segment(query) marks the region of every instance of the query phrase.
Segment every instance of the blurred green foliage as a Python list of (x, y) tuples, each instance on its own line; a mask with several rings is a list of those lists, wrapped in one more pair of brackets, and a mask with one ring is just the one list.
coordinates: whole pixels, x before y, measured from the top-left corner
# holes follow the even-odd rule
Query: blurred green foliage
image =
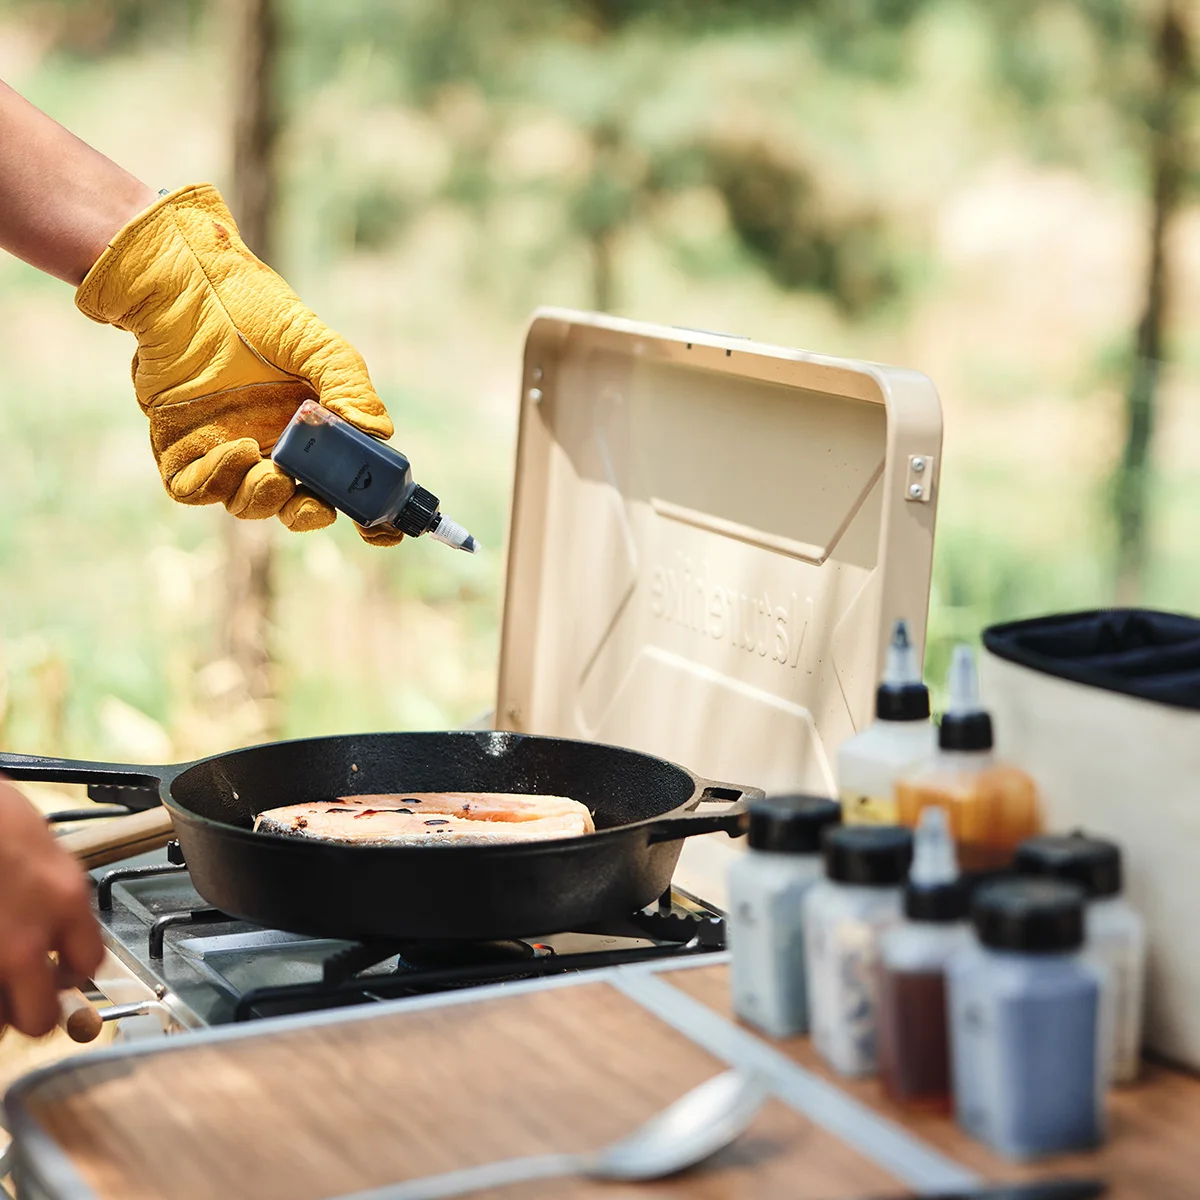
[[(927, 670), (936, 683), (956, 638), (973, 639), (989, 621), (1111, 600), (1111, 530), (1105, 512), (1142, 273), (1147, 41), (1143, 6), (1122, 0), (1009, 0), (992, 6), (958, 0), (284, 0), (281, 269), (319, 313), (360, 345), (400, 430), (396, 439), (491, 553), (475, 561), (421, 543), (388, 555), (364, 551), (344, 522), (320, 537), (279, 539), (275, 648), (285, 733), (453, 725), (489, 705), (492, 696), (523, 320), (538, 302), (601, 308), (926, 369), (942, 389), (948, 415)], [(8, 392), (39, 400), (0, 408), (7, 459), (0, 500), (0, 742), (34, 750), (152, 757), (156, 727), (174, 754), (216, 749), (240, 738), (235, 691), (211, 658), (220, 512), (179, 509), (163, 496), (127, 386), (125, 342), (77, 317), (63, 288), (14, 263), (0, 262)], [(37, 58), (15, 84), (108, 152), (167, 182), (226, 175), (226, 144), (214, 133), (228, 88), (222, 5), (215, 0), (9, 0), (0, 18), (39, 32)], [(1176, 433), (1153, 480), (1146, 601), (1194, 609), (1200, 562), (1188, 515), (1200, 504), (1200, 475), (1185, 448), (1200, 388), (1200, 337), (1176, 320), (1166, 395)], [(1077, 219), (1130, 240), (1115, 298), (1046, 266)], [(1040, 208), (1057, 206), (1059, 225), (1038, 226)]]

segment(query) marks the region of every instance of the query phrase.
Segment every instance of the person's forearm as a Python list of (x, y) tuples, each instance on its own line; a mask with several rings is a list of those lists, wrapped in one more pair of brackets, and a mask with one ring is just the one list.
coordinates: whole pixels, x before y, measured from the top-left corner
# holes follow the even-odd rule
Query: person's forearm
[(132, 175), (84, 143), (0, 81), (0, 246), (33, 266), (77, 286), (113, 236), (126, 223), (154, 201), (155, 193)]

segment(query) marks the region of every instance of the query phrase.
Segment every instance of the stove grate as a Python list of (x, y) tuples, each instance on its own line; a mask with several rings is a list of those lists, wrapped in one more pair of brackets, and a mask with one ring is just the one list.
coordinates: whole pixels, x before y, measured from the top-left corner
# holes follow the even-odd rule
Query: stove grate
[(414, 969), (390, 975), (345, 979), (335, 983), (302, 984), (251, 989), (239, 997), (233, 1017), (236, 1022), (395, 999), (438, 992), (664, 959), (716, 952), (724, 947), (696, 937), (685, 943), (547, 955), (513, 963), (488, 963), (430, 970)]

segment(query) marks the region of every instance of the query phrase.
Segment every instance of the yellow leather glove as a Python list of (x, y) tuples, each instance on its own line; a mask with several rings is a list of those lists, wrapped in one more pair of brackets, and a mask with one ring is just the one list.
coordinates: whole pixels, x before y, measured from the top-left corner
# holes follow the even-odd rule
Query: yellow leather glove
[[(367, 433), (388, 439), (394, 426), (372, 385), (363, 359), (345, 340), (321, 323), (279, 276), (248, 250), (225, 203), (212, 185), (194, 185), (165, 196), (119, 231), (84, 279), (76, 294), (77, 307), (93, 320), (133, 332), (139, 344), (133, 362), (133, 381), (139, 403), (149, 419), (151, 444), (164, 484), (173, 499), (186, 504), (222, 503), (237, 518), (260, 519), (276, 515), (294, 532), (321, 528), (335, 521), (335, 509), (305, 490), (270, 461), (269, 452), (302, 401), (312, 398)], [(376, 545), (395, 545), (403, 536), (392, 528), (367, 530), (358, 528), (365, 540)]]

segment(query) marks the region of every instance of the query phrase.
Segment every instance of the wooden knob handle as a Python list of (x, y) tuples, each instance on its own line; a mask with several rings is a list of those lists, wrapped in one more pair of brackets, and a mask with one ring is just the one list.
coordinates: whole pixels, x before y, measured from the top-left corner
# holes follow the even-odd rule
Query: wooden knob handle
[(87, 868), (99, 867), (165, 846), (175, 836), (169, 811), (160, 806), (130, 815), (97, 821), (91, 826), (62, 836), (56, 839), (59, 846), (73, 855)]
[(100, 1013), (78, 989), (73, 988), (60, 992), (60, 1015), (58, 1024), (75, 1043), (86, 1043), (93, 1041), (99, 1036), (104, 1023)]

